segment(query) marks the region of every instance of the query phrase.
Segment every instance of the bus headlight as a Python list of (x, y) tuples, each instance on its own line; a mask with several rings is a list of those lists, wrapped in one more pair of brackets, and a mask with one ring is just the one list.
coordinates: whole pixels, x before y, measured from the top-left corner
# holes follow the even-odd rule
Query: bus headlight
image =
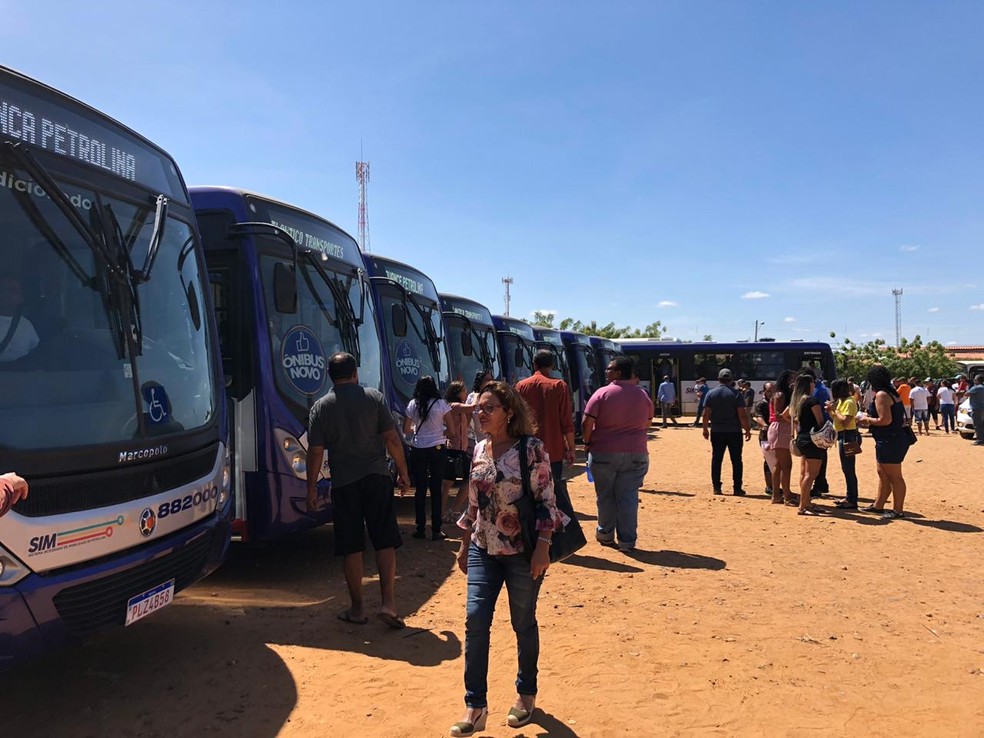
[(231, 460), (229, 450), (226, 449), (225, 457), (222, 472), (222, 479), (217, 504), (217, 508), (221, 510), (227, 501), (230, 489), (231, 479)]
[(279, 428), (274, 428), (274, 434), (284, 458), (294, 475), (300, 479), (306, 479), (306, 450), (296, 437), (284, 430)]
[(0, 587), (11, 586), (15, 584), (28, 575), (30, 572), (26, 566), (4, 548), (0, 545)]

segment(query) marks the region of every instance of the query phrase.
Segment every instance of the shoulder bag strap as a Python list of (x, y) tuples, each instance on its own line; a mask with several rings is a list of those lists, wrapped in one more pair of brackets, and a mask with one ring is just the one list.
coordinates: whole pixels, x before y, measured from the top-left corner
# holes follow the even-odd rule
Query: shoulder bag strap
[(532, 496), (531, 481), (531, 477), (527, 452), (527, 443), (528, 437), (525, 435), (521, 435), (519, 441), (519, 449), (521, 477), (524, 493)]

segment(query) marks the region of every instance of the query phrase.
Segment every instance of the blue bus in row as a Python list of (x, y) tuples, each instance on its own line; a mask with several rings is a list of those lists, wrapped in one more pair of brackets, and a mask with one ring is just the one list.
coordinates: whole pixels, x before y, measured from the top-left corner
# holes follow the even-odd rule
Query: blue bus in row
[(532, 375), (534, 371), (533, 362), (533, 356), (536, 350), (536, 339), (533, 327), (524, 321), (511, 317), (495, 315), (491, 318), (496, 329), (504, 381), (513, 384)]
[(470, 389), (478, 372), (487, 372), (497, 379), (503, 377), (503, 369), (495, 327), (490, 310), (480, 303), (465, 297), (442, 293), (440, 299), (448, 337), (447, 344), (452, 367), (452, 379), (462, 380)]
[(813, 368), (819, 376), (828, 381), (836, 378), (836, 367), (832, 350), (828, 344), (819, 342), (778, 342), (770, 341), (748, 342), (681, 342), (656, 339), (617, 339), (616, 343), (620, 350), (635, 360), (640, 383), (652, 396), (665, 376), (675, 385), (680, 414), (696, 414), (697, 404), (694, 386), (698, 378), (704, 377), (710, 387), (716, 387), (719, 370), (729, 368), (735, 379), (748, 379), (757, 393), (766, 382), (774, 380), (786, 369), (797, 371), (806, 367)]
[(257, 194), (229, 187), (192, 187), (191, 195), (204, 245), (216, 319), (230, 420), (233, 495), (235, 502), (234, 532), (241, 541), (268, 541), (330, 521), (331, 507), (325, 504), (317, 514), (306, 511), (306, 474), (319, 474), (318, 492), (327, 499), (330, 493), (326, 469), (306, 470), (306, 428), (311, 405), (330, 388), (326, 360), (340, 350), (357, 357), (360, 384), (383, 390), (383, 367), (375, 306), (359, 246), (351, 236), (331, 222), (312, 213)]
[(84, 637), (104, 628), (131, 625), (172, 602), (175, 595), (219, 566), (229, 544), (231, 523), (230, 466), (221, 365), (205, 261), (189, 194), (177, 165), (166, 152), (122, 124), (69, 96), (0, 66), (0, 347), (0, 473), (15, 471), (29, 482), (31, 493), (0, 517), (0, 668), (68, 638)]
[(432, 280), (420, 270), (398, 261), (373, 254), (364, 254), (364, 261), (369, 277), (371, 298), (376, 306), (383, 364), (384, 393), (400, 429), (417, 381), (421, 376), (432, 375), (440, 388), (446, 387), (450, 380), (450, 364), (446, 346), (445, 323), (442, 317), (442, 301)]

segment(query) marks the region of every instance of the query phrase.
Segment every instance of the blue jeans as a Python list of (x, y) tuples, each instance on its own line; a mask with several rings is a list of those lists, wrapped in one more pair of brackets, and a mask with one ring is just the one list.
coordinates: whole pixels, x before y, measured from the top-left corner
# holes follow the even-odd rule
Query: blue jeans
[(610, 541), (617, 535), (619, 543), (631, 546), (635, 544), (637, 537), (639, 490), (649, 466), (649, 457), (647, 453), (591, 453), (588, 460), (594, 479), (598, 512), (597, 537), (601, 540)]
[(858, 502), (858, 481), (856, 471), (856, 457), (846, 455), (843, 448), (845, 442), (850, 441), (861, 442), (861, 434), (856, 430), (843, 430), (838, 432), (838, 445), (841, 467), (845, 478), (846, 490), (846, 499), (848, 503), (852, 503), (856, 505)]
[(533, 696), (537, 693), (539, 638), (536, 609), (538, 595), (543, 578), (533, 580), (529, 561), (521, 554), (494, 556), (472, 542), (468, 554), (465, 654), (465, 703), (470, 708), (487, 708), (487, 680), (491, 625), (498, 596), (504, 583), (508, 594), (511, 624), (516, 635), (519, 667), (515, 684), (518, 694)]
[(955, 405), (951, 403), (940, 405), (940, 412), (942, 419), (944, 430), (948, 433), (952, 430), (956, 431)]

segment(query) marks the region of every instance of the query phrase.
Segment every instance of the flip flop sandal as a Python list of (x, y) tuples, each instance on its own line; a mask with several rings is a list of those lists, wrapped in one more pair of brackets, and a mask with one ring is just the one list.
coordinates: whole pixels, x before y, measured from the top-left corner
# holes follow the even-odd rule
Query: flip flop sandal
[(398, 616), (387, 612), (381, 612), (377, 614), (377, 618), (391, 629), (402, 629), (406, 627), (404, 620)]
[(351, 615), (349, 611), (344, 611), (336, 615), (338, 619), (346, 623), (358, 625), (366, 625), (369, 621), (367, 617), (360, 618), (356, 618)]

